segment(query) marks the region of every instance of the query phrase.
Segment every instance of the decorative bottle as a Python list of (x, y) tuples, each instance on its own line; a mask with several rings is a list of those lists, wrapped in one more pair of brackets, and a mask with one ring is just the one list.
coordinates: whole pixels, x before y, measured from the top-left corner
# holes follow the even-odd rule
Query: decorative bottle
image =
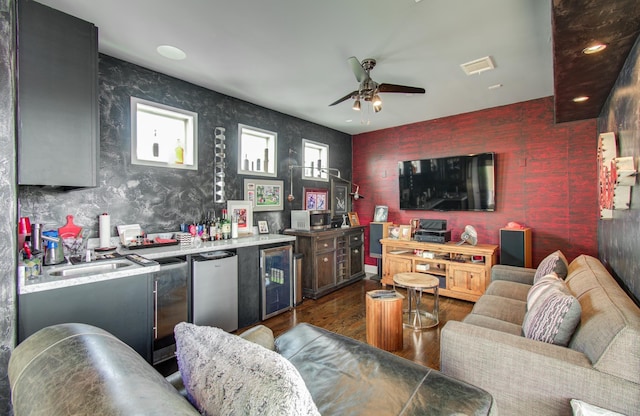
[(181, 143), (180, 139), (178, 139), (177, 142), (175, 150), (175, 163), (178, 164), (183, 164), (184, 160), (184, 149)]
[(230, 239), (231, 235), (231, 224), (228, 218), (227, 210), (223, 208), (222, 212), (221, 227), (222, 234), (222, 238), (225, 240)]

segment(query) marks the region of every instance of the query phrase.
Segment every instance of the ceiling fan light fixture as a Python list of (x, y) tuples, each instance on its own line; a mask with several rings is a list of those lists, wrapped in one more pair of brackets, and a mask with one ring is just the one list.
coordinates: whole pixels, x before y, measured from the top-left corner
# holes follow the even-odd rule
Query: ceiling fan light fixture
[(381, 107), (382, 103), (382, 101), (379, 95), (376, 93), (372, 98), (372, 103), (374, 107), (378, 106)]
[(353, 104), (352, 109), (356, 111), (360, 111), (361, 109), (361, 104), (359, 99), (356, 99), (354, 103)]
[(379, 104), (373, 104), (373, 108), (375, 113), (377, 113), (382, 110), (382, 104), (380, 100)]

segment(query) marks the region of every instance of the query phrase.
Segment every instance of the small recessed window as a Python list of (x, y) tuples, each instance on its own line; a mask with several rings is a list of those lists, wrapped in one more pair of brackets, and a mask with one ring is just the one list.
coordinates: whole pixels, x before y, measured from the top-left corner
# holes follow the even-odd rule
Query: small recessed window
[(303, 139), (304, 169), (302, 169), (302, 179), (328, 181), (330, 176), (327, 174), (329, 155), (329, 146), (325, 144), (320, 143), (309, 140)]
[(168, 106), (137, 98), (131, 97), (131, 164), (183, 169), (197, 170), (197, 113)]
[(238, 157), (238, 174), (273, 177), (277, 175), (276, 171), (277, 161), (276, 157), (277, 141), (277, 133), (245, 125), (239, 123), (238, 128)]

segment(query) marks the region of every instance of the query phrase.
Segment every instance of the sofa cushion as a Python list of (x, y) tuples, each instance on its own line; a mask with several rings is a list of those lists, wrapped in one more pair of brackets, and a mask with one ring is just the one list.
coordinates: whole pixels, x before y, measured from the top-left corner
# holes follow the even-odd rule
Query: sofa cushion
[(478, 299), (472, 310), (472, 314), (482, 315), (514, 324), (518, 325), (522, 325), (526, 311), (526, 301), (522, 301), (499, 296), (485, 294)]
[[(528, 338), (558, 345), (567, 346), (580, 320), (581, 310), (580, 304), (574, 296), (567, 294), (565, 289), (559, 288), (556, 282), (564, 282), (557, 280), (545, 286), (538, 284), (543, 289), (538, 288), (538, 292), (534, 298), (525, 317), (523, 325), (523, 333)], [(545, 283), (551, 281), (553, 277), (546, 276), (538, 283)], [(536, 289), (536, 284), (532, 289)]]
[(485, 294), (504, 297), (526, 302), (528, 293), (532, 285), (522, 283), (504, 280), (495, 280), (490, 284), (485, 293)]
[(512, 323), (498, 319), (488, 316), (471, 313), (464, 318), (463, 322), (477, 326), (502, 332), (511, 334), (513, 335), (522, 336), (522, 326), (517, 324)]
[(566, 278), (568, 271), (568, 263), (566, 258), (560, 250), (558, 250), (548, 255), (545, 259), (543, 259), (540, 263), (535, 273), (533, 283), (535, 284), (540, 278), (553, 272), (555, 272), (558, 277), (562, 279)]
[(285, 414), (308, 415), (320, 415), (304, 382), (297, 370), (290, 362), (275, 352), (214, 327), (197, 326), (183, 322), (175, 326), (176, 350), (178, 366), (190, 399), (200, 412), (208, 414), (276, 415)]

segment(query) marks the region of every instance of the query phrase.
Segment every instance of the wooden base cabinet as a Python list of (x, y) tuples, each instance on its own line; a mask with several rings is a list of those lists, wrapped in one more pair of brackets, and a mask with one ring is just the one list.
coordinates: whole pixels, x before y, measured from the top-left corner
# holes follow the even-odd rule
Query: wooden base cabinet
[(491, 267), (497, 262), (498, 245), (480, 244), (473, 246), (467, 244), (459, 245), (452, 243), (441, 244), (399, 240), (386, 238), (381, 240), (382, 248), (383, 273), (382, 280), (383, 285), (393, 285), (393, 276), (398, 273), (407, 272), (424, 272), (440, 278), (440, 295), (471, 301), (476, 301), (485, 291), (489, 283)]
[(302, 281), (302, 288), (304, 297), (316, 299), (337, 289), (364, 277), (364, 252), (363, 248), (364, 236), (364, 226), (316, 231), (308, 231), (286, 230), (285, 234), (296, 236), (295, 252), (303, 254)]

